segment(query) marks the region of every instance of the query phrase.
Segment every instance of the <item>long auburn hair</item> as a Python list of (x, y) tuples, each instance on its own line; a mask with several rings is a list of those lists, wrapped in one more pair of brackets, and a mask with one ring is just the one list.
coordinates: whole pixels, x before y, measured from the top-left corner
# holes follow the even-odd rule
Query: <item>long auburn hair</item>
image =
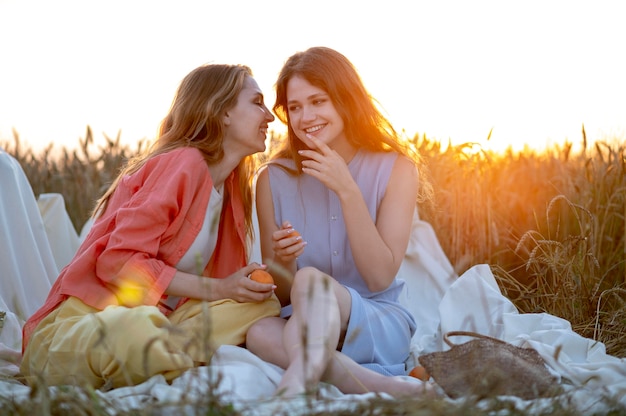
[[(193, 147), (201, 151), (207, 164), (218, 163), (224, 156), (223, 143), (224, 133), (223, 114), (236, 105), (238, 96), (243, 88), (246, 77), (253, 76), (251, 69), (246, 65), (207, 64), (194, 69), (181, 81), (168, 113), (162, 121), (156, 141), (144, 152), (129, 160), (110, 187), (97, 202), (93, 213), (94, 217), (105, 211), (111, 196), (115, 191), (121, 178), (137, 172), (149, 158), (181, 147)], [(246, 232), (252, 236), (252, 194), (251, 185), (254, 163), (252, 156), (246, 156), (236, 168), (239, 174), (239, 187), (244, 203)]]
[[(273, 109), (278, 118), (287, 126), (287, 137), (273, 153), (270, 159), (289, 158), (295, 162), (298, 175), (302, 172), (302, 157), (298, 154), (298, 150), (307, 149), (306, 145), (298, 138), (289, 122), (287, 87), (289, 80), (295, 76), (302, 77), (311, 84), (325, 91), (329, 96), (343, 121), (347, 140), (355, 147), (377, 152), (395, 151), (413, 160), (419, 169), (422, 169), (420, 156), (399, 135), (389, 120), (385, 117), (377, 106), (377, 102), (366, 89), (354, 65), (342, 54), (330, 48), (321, 46), (310, 48), (302, 52), (297, 52), (287, 60), (281, 70), (275, 85), (276, 99)], [(428, 195), (430, 188), (424, 177), (420, 174), (421, 194)]]

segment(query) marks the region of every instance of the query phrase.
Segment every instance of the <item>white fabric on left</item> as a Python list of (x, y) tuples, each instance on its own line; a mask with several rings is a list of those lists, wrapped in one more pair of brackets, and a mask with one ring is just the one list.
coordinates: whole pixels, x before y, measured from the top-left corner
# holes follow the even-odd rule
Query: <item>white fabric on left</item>
[(65, 206), (65, 202), (62, 194), (56, 193), (44, 193), (39, 195), (37, 202), (44, 224), (48, 239), (58, 270), (60, 270), (68, 264), (72, 259), (80, 244), (79, 237), (72, 223)]
[[(0, 296), (0, 311), (6, 312), (0, 324), (0, 378), (5, 377), (11, 377), (19, 374), (19, 365), (21, 361), (21, 338), (22, 340), (21, 324), (17, 316), (11, 311)], [(0, 387), (0, 392), (3, 390)]]
[(16, 372), (15, 353), (21, 353), (21, 325), (44, 303), (52, 284), (59, 273), (51, 250), (41, 215), (32, 189), (23, 170), (15, 158), (0, 149), (0, 310), (7, 312), (0, 334), (0, 374), (12, 375)]
[(49, 291), (59, 272), (53, 256), (40, 212), (32, 189), (19, 163), (10, 155), (0, 149), (0, 260), (2, 279), (0, 279), (0, 294), (9, 309), (23, 321), (29, 317), (44, 303)]

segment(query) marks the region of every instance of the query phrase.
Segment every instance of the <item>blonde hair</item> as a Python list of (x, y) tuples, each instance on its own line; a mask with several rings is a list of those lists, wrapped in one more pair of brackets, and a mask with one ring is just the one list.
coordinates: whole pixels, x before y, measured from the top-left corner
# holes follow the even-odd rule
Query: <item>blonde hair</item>
[[(181, 147), (193, 147), (201, 151), (207, 164), (218, 163), (224, 156), (223, 143), (224, 133), (223, 114), (236, 105), (239, 94), (243, 88), (245, 79), (252, 76), (252, 70), (244, 65), (209, 64), (201, 66), (193, 70), (181, 81), (169, 111), (161, 123), (156, 141), (144, 152), (129, 160), (110, 187), (97, 202), (93, 213), (94, 217), (105, 211), (111, 196), (115, 191), (121, 178), (136, 172), (152, 157)], [(246, 232), (252, 236), (252, 198), (251, 183), (254, 166), (254, 162), (251, 156), (247, 156), (238, 164), (239, 186), (244, 204)]]

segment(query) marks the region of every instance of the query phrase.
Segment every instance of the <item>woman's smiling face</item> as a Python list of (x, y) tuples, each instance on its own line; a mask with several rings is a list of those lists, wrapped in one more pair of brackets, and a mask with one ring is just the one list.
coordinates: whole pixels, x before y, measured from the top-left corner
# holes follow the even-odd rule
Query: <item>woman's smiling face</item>
[(331, 147), (339, 140), (345, 140), (344, 131), (344, 123), (327, 92), (313, 85), (300, 76), (294, 76), (288, 81), (286, 91), (289, 122), (297, 137), (310, 147), (312, 143), (307, 139), (306, 134), (314, 136)]
[(268, 129), (268, 124), (274, 120), (274, 116), (265, 105), (263, 95), (255, 79), (247, 76), (243, 87), (239, 94), (236, 105), (226, 112), (225, 121), (225, 132), (224, 143), (234, 148), (246, 149), (248, 155), (265, 150), (265, 142)]

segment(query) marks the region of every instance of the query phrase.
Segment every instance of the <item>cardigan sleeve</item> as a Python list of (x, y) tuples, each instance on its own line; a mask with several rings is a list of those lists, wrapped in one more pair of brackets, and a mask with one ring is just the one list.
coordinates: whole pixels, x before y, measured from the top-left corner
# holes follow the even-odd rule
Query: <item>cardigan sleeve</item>
[(208, 203), (212, 182), (205, 161), (199, 156), (195, 158), (185, 157), (188, 153), (174, 151), (151, 159), (137, 172), (121, 181), (109, 208), (112, 229), (106, 245), (96, 260), (96, 276), (116, 295), (119, 305), (132, 306), (144, 304), (156, 304), (170, 283), (176, 271), (173, 267), (189, 247), (200, 229), (202, 221), (198, 221), (198, 210), (202, 211), (202, 219)]

